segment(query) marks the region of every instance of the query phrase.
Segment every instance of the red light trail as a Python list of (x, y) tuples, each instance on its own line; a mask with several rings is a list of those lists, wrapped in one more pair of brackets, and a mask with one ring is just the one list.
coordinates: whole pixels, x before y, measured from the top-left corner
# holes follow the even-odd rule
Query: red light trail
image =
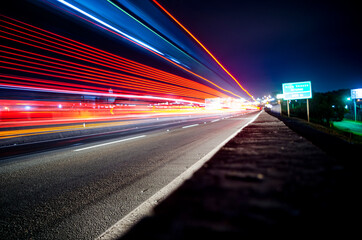
[[(116, 35), (133, 43), (139, 46), (148, 51), (149, 51), (163, 59), (175, 66), (205, 81), (219, 89), (238, 98), (242, 98), (242, 97), (226, 89), (225, 89), (204, 77), (192, 71), (191, 71), (177, 63), (173, 61), (162, 55), (157, 51), (156, 50), (141, 44), (129, 37), (127, 37), (123, 35), (116, 31), (115, 32), (116, 29), (100, 20), (87, 13), (82, 10), (81, 10), (69, 3), (65, 1), (60, 1), (64, 4), (71, 8), (81, 12), (83, 14), (92, 19), (98, 21), (96, 22), (101, 22), (107, 26), (109, 27), (105, 27), (81, 16), (63, 9), (62, 10), (67, 12), (70, 14), (90, 23)], [(246, 91), (245, 89), (242, 90)]]
[[(227, 97), (223, 93), (199, 83), (132, 61), (78, 42), (49, 32), (38, 28), (30, 28), (30, 25), (18, 21), (12, 22), (0, 20), (8, 26), (1, 25), (5, 29), (0, 31), (8, 36), (0, 36), (6, 39), (19, 43), (89, 63), (94, 66), (89, 66), (27, 51), (6, 46), (1, 47), (14, 51), (21, 52), (24, 54), (1, 50), (1, 52), (14, 57), (7, 56), (3, 57), (10, 61), (0, 61), (6, 65), (0, 66), (3, 68), (32, 73), (44, 76), (56, 77), (71, 80), (85, 82), (93, 84), (98, 84), (102, 82), (108, 83), (110, 88), (123, 88), (148, 91), (154, 94), (164, 93), (165, 94), (176, 94), (181, 97), (189, 99), (202, 99), (210, 97)], [(122, 73), (127, 73), (133, 75), (127, 75)], [(88, 85), (83, 87), (87, 89)]]
[[(0, 15), (0, 37), (4, 40), (0, 46), (0, 53), (3, 57), (0, 61), (0, 67), (3, 71), (0, 75), (0, 89), (4, 95), (0, 96), (0, 113), (1, 117), (0, 128), (83, 121), (90, 119), (97, 121), (108, 119), (118, 119), (130, 116), (160, 114), (183, 114), (192, 111), (206, 111), (198, 106), (205, 104), (205, 99), (212, 98), (228, 98), (230, 94), (237, 96), (206, 79), (202, 79), (212, 84), (210, 86), (137, 62), (31, 25), (5, 16)], [(60, 94), (57, 99), (53, 99), (47, 95), (47, 100), (24, 100), (24, 96), (8, 99), (6, 91), (10, 91), (21, 90), (23, 95), (28, 95), (25, 91), (52, 94)], [(162, 103), (172, 102), (161, 107), (157, 103)], [(191, 73), (196, 77), (203, 78), (195, 73)], [(131, 99), (137, 99), (136, 103)], [(168, 59), (175, 65), (180, 66)]]

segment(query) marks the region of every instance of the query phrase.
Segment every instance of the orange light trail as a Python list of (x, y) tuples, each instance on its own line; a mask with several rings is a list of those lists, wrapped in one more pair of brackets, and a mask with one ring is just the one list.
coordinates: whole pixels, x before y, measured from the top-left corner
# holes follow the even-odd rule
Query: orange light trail
[(171, 18), (184, 30), (203, 48), (215, 61), (233, 80), (237, 83), (239, 87), (255, 101), (254, 97), (245, 89), (231, 73), (219, 62), (216, 58), (200, 41), (185, 27), (172, 15), (161, 5), (155, 0), (152, 1), (160, 8)]
[(211, 81), (205, 78), (200, 75), (193, 72), (169, 59), (158, 53), (134, 41), (114, 31), (96, 23), (89, 20), (73, 13), (67, 11), (67, 12), (80, 18), (103, 29), (114, 34), (131, 42), (148, 51), (149, 51), (163, 59), (175, 66), (209, 83), (221, 90), (239, 98), (243, 98), (242, 97), (226, 89), (225, 89)]
[[(37, 31), (25, 28), (16, 24), (4, 20), (0, 20), (3, 22), (19, 28), (24, 29), (29, 32), (40, 35), (34, 37), (38, 40), (30, 39), (29, 36), (34, 36), (28, 33), (24, 33), (27, 37), (17, 35), (17, 34), (1, 31), (1, 32), (9, 34), (14, 37), (20, 38), (26, 41), (26, 42), (15, 39), (2, 36), (3, 38), (12, 40), (27, 45), (70, 57), (84, 61), (92, 62), (90, 59), (94, 60), (99, 65), (120, 70), (126, 73), (131, 67), (133, 71), (137, 69), (140, 72), (145, 76), (150, 77), (159, 81), (164, 81), (166, 74), (168, 83), (185, 85), (187, 83), (189, 87), (200, 90), (205, 88), (206, 86), (196, 82), (168, 73), (125, 59), (118, 56), (95, 48), (47, 31), (13, 19), (11, 19), (19, 24), (23, 24), (29, 27), (36, 29)], [(220, 97), (227, 97), (227, 96), (211, 88), (207, 88)], [(52, 39), (61, 42), (61, 44), (57, 43), (57, 46), (51, 45), (52, 41), (48, 39)], [(9, 30), (15, 30), (18, 34), (23, 32), (19, 30), (8, 27), (3, 27)], [(128, 70), (122, 69), (118, 69), (120, 65), (127, 66)], [(67, 41), (56, 39), (58, 38), (64, 39)], [(73, 43), (68, 44), (70, 40)], [(40, 30), (43, 33), (39, 33)], [(158, 76), (155, 75), (156, 72)]]
[[(0, 39), (5, 40), (0, 43), (0, 53), (2, 57), (0, 61), (0, 88), (2, 95), (0, 101), (0, 128), (64, 123), (79, 122), (90, 120), (101, 121), (112, 119), (134, 118), (162, 114), (203, 114), (210, 110), (205, 110), (205, 99), (216, 98), (229, 98), (230, 94), (237, 96), (206, 79), (211, 85), (173, 74), (82, 43), (34, 26), (0, 15)], [(204, 78), (194, 73), (195, 77)], [(222, 111), (228, 111), (226, 106)], [(166, 103), (171, 105), (159, 106)]]
[[(57, 59), (47, 56), (34, 53), (12, 48), (5, 46), (0, 46), (2, 47), (28, 54), (34, 55), (41, 58), (37, 58), (25, 55), (12, 52), (4, 51), (0, 50), (0, 52), (9, 54), (38, 61), (46, 62), (55, 65), (63, 66), (69, 68), (80, 70), (93, 73), (103, 73), (100, 75), (112, 76), (117, 78), (121, 75), (113, 72), (105, 70), (71, 62), (59, 59)], [(161, 81), (165, 81), (165, 78), (171, 80), (175, 81), (168, 81), (171, 83), (178, 84), (185, 83), (186, 80), (179, 79), (175, 76), (176, 77), (171, 77), (166, 74), (156, 72), (156, 73), (152, 74), (150, 69), (148, 73), (140, 68), (135, 68), (130, 65), (125, 65), (121, 70), (128, 73), (135, 73), (134, 71), (130, 71), (135, 69), (140, 71), (145, 76)], [(190, 82), (189, 86), (200, 90), (200, 84)], [(54, 61), (49, 61), (42, 59), (43, 57)], [(17, 61), (25, 61), (23, 60), (17, 59)], [(217, 94), (216, 90), (213, 94)], [(58, 63), (57, 61), (61, 62), (63, 63)], [(6, 58), (8, 57), (3, 57)], [(214, 89), (209, 89), (212, 90)]]

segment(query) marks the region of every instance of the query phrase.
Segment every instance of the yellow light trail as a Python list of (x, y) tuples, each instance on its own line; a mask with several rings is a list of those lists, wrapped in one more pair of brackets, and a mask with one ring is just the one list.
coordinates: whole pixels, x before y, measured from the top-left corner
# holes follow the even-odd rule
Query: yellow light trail
[(230, 72), (219, 62), (216, 58), (200, 41), (187, 29), (174, 17), (161, 5), (155, 0), (152, 1), (160, 8), (171, 18), (184, 30), (203, 48), (215, 61), (231, 78), (235, 81), (242, 90), (246, 93), (255, 101), (254, 97), (244, 88)]
[[(1, 131), (0, 134), (0, 139), (29, 136), (36, 135), (46, 134), (58, 132), (64, 132), (78, 130), (94, 128), (98, 128), (116, 126), (126, 125), (136, 122), (134, 121), (123, 121), (123, 122), (101, 123), (85, 123), (85, 125), (81, 124), (53, 127), (45, 127), (39, 128), (25, 129), (15, 130)], [(146, 122), (146, 120), (142, 120), (144, 121), (137, 121), (137, 123)]]
[(99, 128), (120, 126), (124, 126), (133, 124), (148, 123), (152, 123), (156, 117), (159, 118), (163, 117), (192, 115), (197, 116), (204, 116), (205, 114), (226, 113), (232, 113), (240, 109), (213, 109), (209, 110), (196, 108), (194, 109), (186, 108), (188, 109), (154, 109), (147, 111), (137, 111), (132, 114), (147, 114), (140, 116), (144, 118), (143, 120), (138, 120), (117, 120), (110, 122), (101, 122), (97, 123), (84, 121), (63, 126), (43, 126), (46, 124), (51, 124), (53, 123), (44, 121), (44, 125), (40, 125), (36, 127), (27, 128), (23, 129), (5, 130), (4, 131), (0, 124), (0, 139), (5, 139), (30, 136), (72, 131)]

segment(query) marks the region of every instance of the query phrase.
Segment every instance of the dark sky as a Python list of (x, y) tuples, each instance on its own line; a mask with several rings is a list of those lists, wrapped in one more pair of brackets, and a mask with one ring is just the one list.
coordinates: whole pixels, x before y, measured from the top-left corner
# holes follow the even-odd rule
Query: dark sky
[(356, 5), (358, 1), (341, 1), (337, 3), (332, 1), (255, 1), (230, 0), (159, 0), (159, 2), (193, 33), (254, 96), (260, 96), (281, 90), (282, 82), (312, 81), (313, 90), (319, 92), (362, 87), (362, 8)]

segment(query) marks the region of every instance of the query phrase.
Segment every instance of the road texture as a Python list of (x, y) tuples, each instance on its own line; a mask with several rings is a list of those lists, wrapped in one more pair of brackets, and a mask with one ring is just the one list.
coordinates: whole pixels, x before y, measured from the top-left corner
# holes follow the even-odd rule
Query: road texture
[[(260, 116), (232, 139), (213, 157), (177, 190), (155, 208), (153, 214), (143, 219), (119, 240), (139, 239), (295, 239), (355, 239), (359, 234), (359, 219), (360, 213), (359, 180), (360, 164), (357, 146), (347, 147), (340, 141), (313, 130), (308, 126), (299, 122), (295, 124), (292, 119), (286, 119), (287, 126), (281, 121), (263, 111)], [(324, 151), (305, 138), (291, 130), (288, 125), (302, 134), (306, 133), (307, 138), (320, 145), (340, 148), (341, 155), (330, 149)]]
[(0, 239), (94, 239), (120, 219), (155, 193), (216, 147), (227, 138), (251, 120), (258, 112), (254, 112), (223, 119), (199, 119), (192, 122), (182, 123), (147, 129), (143, 131), (130, 131), (116, 138), (114, 133), (109, 140), (104, 136), (96, 141), (74, 141), (72, 145), (65, 145), (61, 147), (52, 149), (42, 149), (41, 151), (27, 154), (23, 152), (18, 156), (4, 158), (0, 163), (0, 200), (1, 204)]

